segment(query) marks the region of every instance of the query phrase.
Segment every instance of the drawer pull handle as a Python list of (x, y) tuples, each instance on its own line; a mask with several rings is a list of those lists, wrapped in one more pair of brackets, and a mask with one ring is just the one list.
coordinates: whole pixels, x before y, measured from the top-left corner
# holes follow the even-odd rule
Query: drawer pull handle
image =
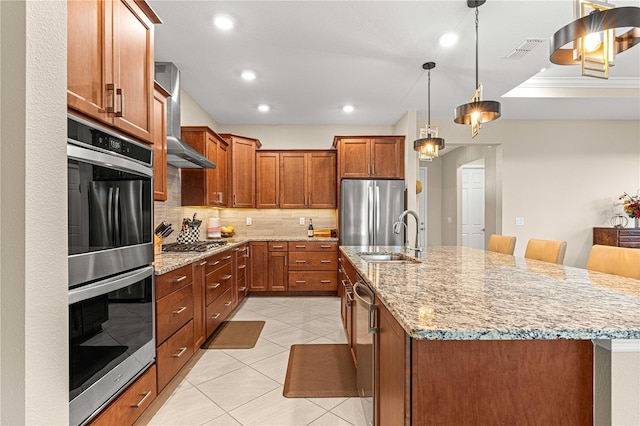
[(331, 260), (321, 260), (320, 263), (331, 263)]
[(210, 318), (213, 320), (217, 320), (220, 316), (221, 314), (220, 313), (216, 313), (215, 315)]
[(219, 283), (215, 283), (212, 285), (208, 287), (213, 290), (218, 288), (221, 284), (222, 283), (217, 282)]
[(272, 248), (276, 249), (280, 249), (284, 247), (283, 245), (273, 245)]
[(188, 278), (186, 277), (188, 276), (184, 275), (183, 276), (176, 278), (173, 280), (173, 283), (178, 283), (183, 281)]
[(306, 260), (296, 260), (296, 263), (306, 263)]
[(331, 280), (321, 280), (320, 283), (326, 284), (331, 283)]
[(237, 290), (240, 292), (244, 292), (246, 289), (246, 287), (242, 287)]
[(304, 245), (297, 245), (294, 247), (299, 248), (306, 248), (306, 246)]
[(218, 260), (216, 260), (213, 264), (212, 266), (215, 266), (219, 264), (221, 262)]
[(227, 307), (231, 306), (233, 302), (234, 301), (229, 301), (225, 303), (224, 306)]
[(207, 264), (207, 261), (204, 261), (202, 262), (197, 266), (203, 266)]
[(331, 245), (322, 245), (319, 247), (324, 248), (331, 248)]
[(299, 283), (302, 284), (307, 282), (304, 280), (296, 280), (296, 283)]
[(226, 275), (220, 278), (223, 280), (227, 280), (231, 278), (233, 276), (229, 274), (230, 275)]
[(188, 347), (181, 347), (178, 353), (171, 355), (175, 358), (179, 358), (186, 352), (187, 348)]
[(183, 306), (178, 309), (179, 310), (173, 311), (174, 316), (175, 315), (178, 315), (185, 311), (188, 308), (185, 306)]
[(135, 408), (140, 408), (152, 393), (153, 392), (149, 391), (145, 393), (143, 397), (137, 404), (134, 404), (130, 407)]
[(246, 264), (244, 265), (240, 265), (239, 264), (238, 269), (244, 269), (246, 268)]
[(226, 260), (232, 259), (231, 258), (230, 254), (229, 256), (226, 256), (221, 259)]
[(247, 255), (245, 255), (242, 257), (249, 258), (250, 257), (248, 253)]

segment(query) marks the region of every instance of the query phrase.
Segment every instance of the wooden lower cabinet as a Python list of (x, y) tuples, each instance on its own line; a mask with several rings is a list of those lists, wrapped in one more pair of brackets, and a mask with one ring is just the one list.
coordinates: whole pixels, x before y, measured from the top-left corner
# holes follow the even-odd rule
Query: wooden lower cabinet
[(249, 250), (251, 258), (250, 269), (250, 285), (249, 290), (252, 292), (262, 292), (268, 290), (268, 247), (267, 242), (255, 241), (257, 242), (251, 242), (249, 246)]
[(206, 307), (206, 323), (207, 335), (210, 336), (220, 325), (233, 310), (234, 308), (234, 296), (232, 288), (229, 287), (216, 299)]
[(338, 288), (338, 261), (337, 252), (338, 246), (336, 242), (328, 242), (326, 243), (314, 241), (305, 242), (297, 241), (287, 243), (289, 252), (288, 258), (289, 290), (294, 291), (312, 291), (337, 292)]
[(235, 292), (238, 305), (248, 293), (249, 283), (250, 257), (249, 243), (245, 243), (234, 249), (234, 267), (236, 276), (235, 285)]
[(193, 303), (193, 290), (191, 284), (174, 292), (169, 295), (164, 297), (156, 302), (156, 325), (157, 331), (156, 336), (157, 342), (163, 342), (189, 321), (193, 319), (194, 304)]
[(593, 228), (593, 244), (605, 245), (640, 249), (640, 228)]
[(156, 364), (149, 366), (149, 369), (140, 376), (120, 395), (90, 423), (93, 426), (112, 426), (129, 425), (133, 424), (150, 405), (155, 399), (157, 395), (156, 376)]
[(193, 281), (192, 285), (193, 289), (193, 299), (194, 339), (194, 348), (200, 347), (206, 338), (206, 332), (204, 319), (205, 317), (205, 305), (204, 301), (205, 293), (206, 268), (207, 260), (203, 260), (192, 263), (193, 275)]
[(232, 259), (234, 254), (231, 249), (207, 258), (205, 285), (205, 326), (207, 339), (213, 333), (235, 307), (237, 304), (237, 297), (235, 293), (233, 262)]
[(161, 391), (186, 363), (194, 353), (193, 338), (193, 320), (190, 320), (187, 324), (158, 347), (156, 351), (156, 361), (158, 370), (157, 379), (158, 391)]
[(337, 273), (334, 271), (295, 271), (289, 270), (288, 277), (288, 289), (291, 291), (337, 291)]
[(287, 252), (285, 251), (269, 251), (268, 270), (268, 291), (286, 291), (288, 287)]

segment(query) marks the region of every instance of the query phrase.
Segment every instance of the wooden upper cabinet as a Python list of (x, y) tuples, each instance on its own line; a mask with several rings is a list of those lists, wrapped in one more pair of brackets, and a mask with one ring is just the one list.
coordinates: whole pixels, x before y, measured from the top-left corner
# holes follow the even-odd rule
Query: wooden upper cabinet
[(280, 155), (280, 192), (281, 196), (280, 203), (280, 208), (304, 208), (308, 207), (309, 193), (308, 189), (307, 162), (307, 154), (299, 152), (282, 152)]
[(153, 24), (161, 22), (148, 6), (141, 8), (138, 2), (131, 0), (88, 0), (68, 2), (68, 46), (67, 77), (68, 81), (67, 102), (70, 109), (115, 127), (148, 143), (152, 143), (154, 83), (153, 79), (154, 67), (154, 31)]
[(334, 146), (338, 151), (338, 165), (340, 178), (371, 178), (404, 179), (404, 136), (357, 136), (353, 137), (337, 136), (334, 139)]
[(167, 201), (167, 148), (166, 125), (166, 101), (169, 94), (163, 87), (156, 83), (154, 87), (154, 94), (153, 111), (154, 113), (152, 137), (153, 136), (154, 162), (154, 201)]
[(336, 208), (337, 203), (336, 188), (337, 173), (336, 172), (336, 151), (307, 152), (307, 166), (306, 179), (309, 196), (309, 202), (308, 207), (313, 208)]
[(280, 154), (277, 152), (258, 152), (256, 155), (256, 208), (279, 208), (280, 190)]
[(226, 200), (225, 195), (226, 191), (227, 159), (227, 143), (211, 129), (205, 126), (186, 126), (181, 128), (181, 139), (216, 165), (216, 169), (181, 169), (181, 195), (182, 205), (197, 206), (226, 206)]
[(230, 165), (227, 176), (229, 180), (228, 185), (229, 190), (227, 207), (254, 208), (256, 205), (256, 164), (255, 160), (256, 150), (261, 147), (261, 142), (257, 139), (240, 136), (232, 134), (221, 134), (220, 136), (229, 144), (230, 152)]

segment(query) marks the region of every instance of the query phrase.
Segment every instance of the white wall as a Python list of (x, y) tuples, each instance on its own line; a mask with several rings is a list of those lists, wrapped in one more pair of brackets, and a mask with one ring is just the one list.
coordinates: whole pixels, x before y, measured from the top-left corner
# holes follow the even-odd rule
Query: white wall
[(3, 283), (0, 298), (1, 311), (0, 348), (2, 362), (0, 369), (0, 396), (2, 400), (0, 424), (66, 424), (68, 420), (68, 355), (66, 189), (67, 174), (66, 157), (66, 1), (1, 1), (0, 6), (0, 55), (2, 66), (0, 85), (1, 140), (0, 149), (0, 249), (2, 253), (0, 279)]
[[(532, 120), (499, 120), (484, 125), (479, 136), (472, 141), (469, 135), (469, 126), (456, 125), (448, 120), (438, 120), (440, 135), (446, 139), (448, 146), (461, 143), (476, 145), (500, 145), (502, 150), (502, 234), (517, 236), (515, 255), (522, 256), (529, 238), (567, 240), (567, 251), (564, 264), (585, 268), (592, 241), (592, 227), (610, 226), (609, 219), (612, 210), (621, 211), (620, 207), (614, 205), (622, 192), (635, 192), (640, 186), (640, 123), (636, 121), (588, 121)], [(525, 226), (514, 226), (517, 215), (525, 218)], [(456, 213), (445, 209), (446, 200), (443, 200), (443, 217)], [(441, 176), (451, 173), (443, 168)], [(445, 149), (444, 158), (448, 155)]]
[(180, 90), (180, 109), (181, 117), (180, 115), (181, 126), (207, 126), (217, 132), (219, 127), (218, 123), (205, 111), (195, 101), (188, 93), (183, 90)]

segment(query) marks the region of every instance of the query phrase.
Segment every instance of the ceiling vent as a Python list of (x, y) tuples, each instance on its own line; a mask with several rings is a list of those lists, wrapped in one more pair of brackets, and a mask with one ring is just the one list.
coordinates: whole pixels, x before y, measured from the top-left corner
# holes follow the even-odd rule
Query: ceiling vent
[(504, 59), (520, 59), (530, 52), (545, 41), (545, 39), (531, 38), (527, 38), (501, 58)]

